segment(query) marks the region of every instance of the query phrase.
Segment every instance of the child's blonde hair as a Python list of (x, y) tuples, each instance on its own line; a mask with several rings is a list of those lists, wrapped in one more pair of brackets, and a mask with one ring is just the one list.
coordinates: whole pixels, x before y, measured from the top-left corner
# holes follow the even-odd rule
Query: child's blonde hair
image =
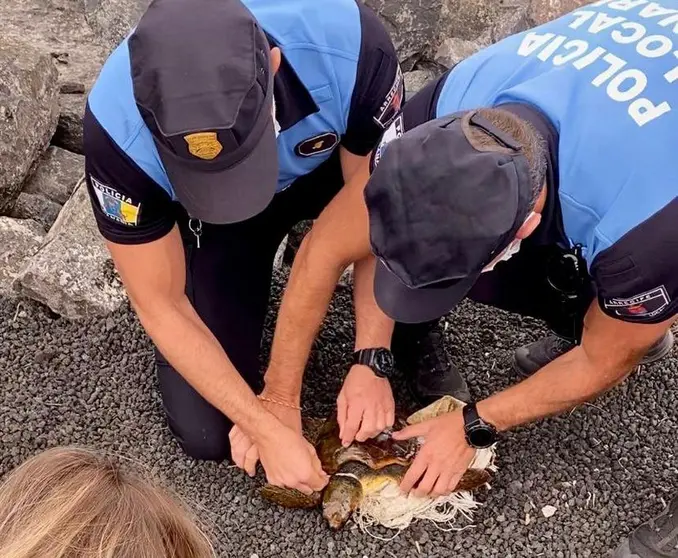
[(209, 539), (201, 529), (192, 513), (168, 490), (141, 476), (120, 468), (112, 459), (88, 450), (75, 448), (55, 448), (35, 456), (10, 473), (0, 488), (0, 557), (5, 558), (214, 558), (214, 552)]

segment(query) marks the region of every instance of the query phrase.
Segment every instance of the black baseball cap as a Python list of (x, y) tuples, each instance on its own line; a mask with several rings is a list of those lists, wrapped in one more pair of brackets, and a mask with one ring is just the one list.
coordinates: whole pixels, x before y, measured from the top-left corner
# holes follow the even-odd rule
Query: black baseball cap
[(270, 46), (265, 34), (250, 11), (239, 0), (153, 0), (128, 40), (134, 93), (137, 105), (151, 132), (161, 160), (179, 201), (192, 217), (219, 224), (246, 220), (263, 210), (274, 196), (278, 177), (278, 154), (272, 114), (273, 92), (273, 74), (270, 63)]
[[(511, 137), (474, 111), (465, 111), (430, 121), (415, 128), (387, 144), (365, 190), (365, 198), (369, 214), (371, 247), (378, 260), (375, 281), (375, 297), (382, 310), (394, 320), (409, 323), (429, 321), (444, 315), (464, 298), (487, 265), (509, 245), (527, 217), (532, 197), (532, 189), (529, 166), (520, 145)], [(470, 128), (478, 128), (495, 139), (500, 145), (481, 146), (471, 139)]]

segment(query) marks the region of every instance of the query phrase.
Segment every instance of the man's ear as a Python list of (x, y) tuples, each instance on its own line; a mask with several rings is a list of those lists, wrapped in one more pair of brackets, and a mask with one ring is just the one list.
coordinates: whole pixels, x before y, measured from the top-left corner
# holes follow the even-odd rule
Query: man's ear
[(271, 69), (274, 75), (276, 74), (281, 64), (282, 55), (281, 50), (277, 47), (272, 47), (270, 55), (271, 65)]
[(524, 239), (534, 232), (534, 231), (539, 225), (541, 221), (541, 213), (532, 212), (523, 224), (516, 234), (516, 238), (520, 239)]

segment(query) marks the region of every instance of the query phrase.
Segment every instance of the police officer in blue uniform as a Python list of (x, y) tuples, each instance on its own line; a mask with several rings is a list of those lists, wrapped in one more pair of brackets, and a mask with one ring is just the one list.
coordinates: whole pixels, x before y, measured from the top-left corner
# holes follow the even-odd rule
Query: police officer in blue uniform
[[(221, 460), (230, 456), (252, 475), (260, 458), (270, 482), (309, 491), (321, 488), (327, 480), (311, 447), (302, 439), (299, 403), (305, 358), (276, 367), (273, 360), (262, 382), (258, 357), (276, 249), (293, 225), (316, 216), (351, 178), (365, 183), (368, 177), (361, 169), (400, 109), (404, 94), (403, 77), (393, 45), (375, 14), (355, 0), (244, 0), (154, 0), (133, 31), (108, 58), (89, 96), (84, 123), (87, 184), (98, 224), (138, 316), (156, 346), (158, 381), (169, 426), (184, 450), (197, 459)], [(374, 435), (392, 422), (393, 400), (388, 378), (394, 365), (389, 336), (358, 326), (355, 361), (344, 382), (352, 412), (363, 419), (359, 436)], [(421, 329), (400, 325), (399, 349), (405, 369), (410, 364), (414, 384), (431, 389), (424, 396), (436, 396), (436, 389), (451, 392), (465, 391), (446, 371), (435, 344), (435, 320)], [(276, 337), (276, 355), (290, 350), (295, 340)], [(363, 397), (382, 408), (376, 415)], [(366, 275), (357, 269), (356, 284)]]
[[(384, 136), (371, 162), (371, 177), (365, 190), (353, 183), (320, 216), (302, 268), (339, 267), (348, 261), (375, 261), (374, 303), (392, 320), (417, 323), (447, 314), (465, 297), (520, 314), (545, 319), (554, 334), (516, 350), (514, 365), (526, 379), (480, 401), (471, 401), (460, 411), (396, 432), (396, 438), (424, 437), (425, 443), (400, 486), (406, 491), (441, 494), (452, 491), (478, 449), (495, 444), (501, 432), (568, 410), (620, 384), (639, 364), (653, 362), (668, 354), (674, 341), (670, 329), (678, 314), (678, 163), (673, 139), (678, 128), (678, 72), (673, 27), (678, 21), (678, 1), (664, 1), (663, 6), (641, 0), (602, 0), (529, 31), (511, 36), (461, 62), (410, 100)], [(673, 503), (670, 513), (635, 532), (619, 555), (646, 558), (677, 556), (678, 502)], [(287, 307), (304, 308), (306, 297), (323, 302), (332, 285), (307, 275), (297, 279), (302, 288), (287, 291)], [(386, 327), (375, 311), (373, 327)], [(283, 320), (299, 324), (300, 319), (281, 316)], [(309, 317), (306, 328), (315, 328)]]

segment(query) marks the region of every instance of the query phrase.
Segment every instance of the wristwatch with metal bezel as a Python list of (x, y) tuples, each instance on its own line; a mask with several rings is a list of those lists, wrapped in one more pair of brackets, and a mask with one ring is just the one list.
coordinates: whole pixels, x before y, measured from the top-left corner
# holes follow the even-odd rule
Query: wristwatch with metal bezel
[(498, 436), (497, 429), (492, 425), (481, 418), (477, 412), (476, 403), (472, 402), (463, 407), (464, 429), (467, 443), (472, 447), (478, 449), (482, 449), (489, 448), (497, 442)]
[(359, 350), (354, 352), (352, 363), (353, 365), (360, 364), (368, 367), (373, 371), (376, 376), (389, 379), (393, 376), (395, 369), (395, 360), (393, 354), (389, 349), (383, 348), (368, 348)]

